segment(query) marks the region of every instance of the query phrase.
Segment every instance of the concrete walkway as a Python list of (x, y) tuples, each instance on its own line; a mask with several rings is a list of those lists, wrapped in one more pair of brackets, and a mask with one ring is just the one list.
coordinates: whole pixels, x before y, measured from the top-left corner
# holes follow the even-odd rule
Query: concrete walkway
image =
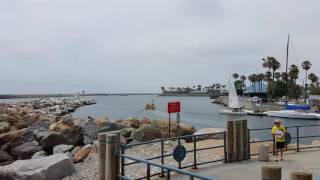
[[(203, 166), (196, 170), (189, 170), (189, 171), (202, 174), (206, 176), (213, 177), (218, 180), (261, 180), (261, 166), (266, 165), (278, 165), (282, 166), (282, 180), (289, 180), (289, 175), (291, 171), (298, 170), (306, 170), (313, 173), (314, 180), (320, 180), (320, 153), (319, 149), (315, 150), (304, 150), (298, 153), (296, 152), (289, 152), (285, 154), (284, 159), (286, 160), (279, 162), (274, 162), (272, 155), (270, 162), (261, 162), (257, 160), (257, 157), (253, 157), (250, 161), (246, 161), (233, 163), (223, 163), (219, 164), (211, 165), (204, 167)], [(187, 179), (189, 178), (184, 176), (178, 175), (174, 175), (172, 179)]]

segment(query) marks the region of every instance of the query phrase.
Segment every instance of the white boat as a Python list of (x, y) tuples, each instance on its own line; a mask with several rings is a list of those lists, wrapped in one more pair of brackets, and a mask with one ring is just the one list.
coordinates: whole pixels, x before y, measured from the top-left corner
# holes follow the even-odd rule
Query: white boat
[(218, 111), (222, 114), (237, 115), (245, 115), (248, 113), (244, 111), (243, 111), (241, 107), (240, 106), (236, 90), (234, 84), (234, 82), (229, 81), (229, 100), (228, 105), (229, 109), (222, 110)]
[(292, 110), (282, 110), (280, 111), (267, 111), (263, 113), (267, 115), (267, 116), (274, 117), (286, 118), (301, 119), (306, 119), (315, 120), (320, 119), (320, 114), (315, 113), (303, 112)]

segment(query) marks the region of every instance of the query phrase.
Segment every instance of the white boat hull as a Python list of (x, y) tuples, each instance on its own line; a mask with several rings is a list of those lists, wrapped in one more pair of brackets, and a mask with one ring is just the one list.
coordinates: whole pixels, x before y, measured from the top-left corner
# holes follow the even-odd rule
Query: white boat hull
[(247, 113), (248, 112), (240, 111), (238, 112), (227, 109), (228, 110), (220, 110), (219, 113), (221, 114), (236, 115), (246, 115)]
[(320, 121), (320, 114), (314, 113), (309, 113), (299, 112), (292, 110), (284, 110), (280, 111), (269, 111), (265, 112), (266, 115), (272, 117), (288, 118), (299, 119), (312, 119), (314, 120), (319, 119)]

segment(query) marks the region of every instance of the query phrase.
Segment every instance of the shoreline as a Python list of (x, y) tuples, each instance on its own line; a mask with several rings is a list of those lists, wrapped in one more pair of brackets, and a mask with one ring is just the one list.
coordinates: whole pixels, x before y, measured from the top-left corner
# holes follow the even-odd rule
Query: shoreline
[[(33, 98), (56, 98), (71, 97), (75, 97), (75, 94), (2, 94), (1, 96), (0, 94), (0, 99), (16, 99)], [(90, 93), (88, 94), (80, 95), (80, 97), (100, 96), (123, 96), (140, 95), (159, 95), (159, 93), (104, 93)]]

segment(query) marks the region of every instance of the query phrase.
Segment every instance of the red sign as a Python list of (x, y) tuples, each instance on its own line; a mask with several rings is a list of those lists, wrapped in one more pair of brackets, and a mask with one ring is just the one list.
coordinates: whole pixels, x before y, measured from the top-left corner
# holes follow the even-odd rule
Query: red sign
[(168, 113), (175, 113), (180, 112), (180, 102), (169, 102), (168, 105)]

